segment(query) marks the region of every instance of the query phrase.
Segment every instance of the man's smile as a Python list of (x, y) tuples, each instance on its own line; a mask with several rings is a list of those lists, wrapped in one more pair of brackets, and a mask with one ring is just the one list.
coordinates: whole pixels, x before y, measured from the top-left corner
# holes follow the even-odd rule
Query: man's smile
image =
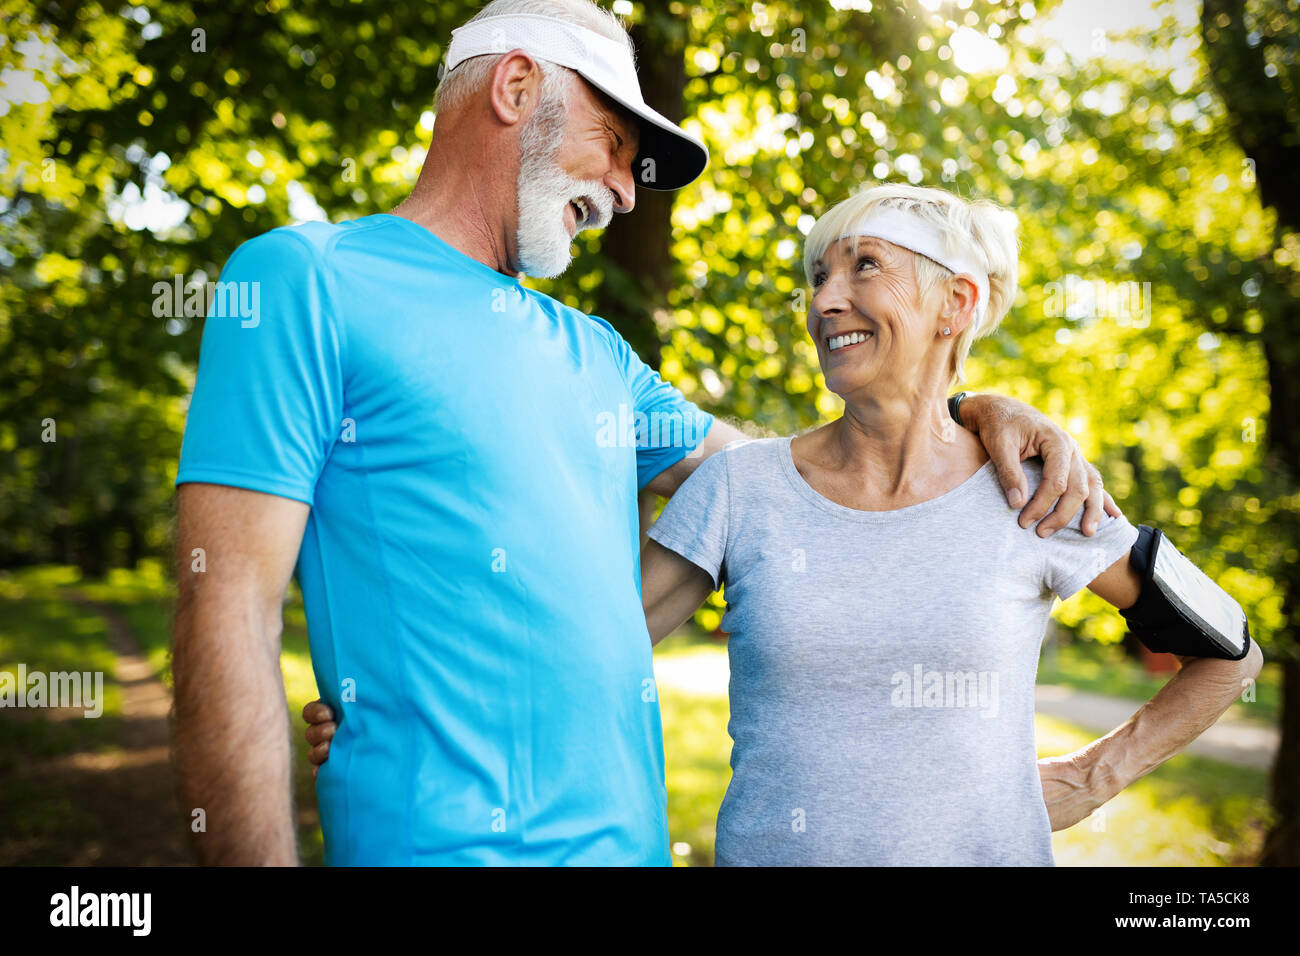
[(566, 223), (572, 236), (582, 229), (590, 222), (592, 211), (590, 202), (581, 196), (567, 203), (565, 210)]

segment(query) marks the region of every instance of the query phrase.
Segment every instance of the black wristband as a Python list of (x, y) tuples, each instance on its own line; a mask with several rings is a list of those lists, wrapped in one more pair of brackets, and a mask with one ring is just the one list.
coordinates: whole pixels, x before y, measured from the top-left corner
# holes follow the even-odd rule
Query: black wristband
[(965, 427), (959, 413), (960, 404), (968, 393), (963, 391), (956, 394), (947, 399), (948, 408), (951, 418), (960, 426)]

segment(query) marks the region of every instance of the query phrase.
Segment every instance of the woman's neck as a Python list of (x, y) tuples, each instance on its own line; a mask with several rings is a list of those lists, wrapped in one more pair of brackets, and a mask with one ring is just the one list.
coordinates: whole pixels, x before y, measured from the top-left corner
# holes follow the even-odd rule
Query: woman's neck
[(907, 484), (909, 476), (920, 466), (927, 468), (937, 458), (946, 457), (958, 440), (957, 427), (947, 412), (944, 395), (910, 395), (897, 393), (889, 396), (846, 401), (843, 417), (832, 425), (835, 445), (841, 450), (845, 463), (860, 463), (894, 487)]
[(887, 395), (847, 395), (843, 417), (799, 440), (799, 456), (813, 470), (827, 475), (841, 494), (850, 494), (863, 506), (883, 508), (899, 507), (938, 496), (962, 482), (988, 459), (977, 438), (953, 422), (947, 410), (945, 391), (929, 387), (919, 392), (894, 391)]

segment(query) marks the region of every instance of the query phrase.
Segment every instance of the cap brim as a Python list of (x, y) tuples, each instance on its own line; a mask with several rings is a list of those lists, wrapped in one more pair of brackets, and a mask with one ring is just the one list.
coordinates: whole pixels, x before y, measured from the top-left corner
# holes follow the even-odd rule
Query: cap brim
[(707, 166), (709, 158), (708, 148), (661, 114), (642, 103), (630, 103), (584, 76), (583, 79), (637, 117), (640, 122), (640, 140), (638, 153), (633, 164), (634, 179), (638, 187), (662, 191), (676, 190), (689, 184), (699, 177)]

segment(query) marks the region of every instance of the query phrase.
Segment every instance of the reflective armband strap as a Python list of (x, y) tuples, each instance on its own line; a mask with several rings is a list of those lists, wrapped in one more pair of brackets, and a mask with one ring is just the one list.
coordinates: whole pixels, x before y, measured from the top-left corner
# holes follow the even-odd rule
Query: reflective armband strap
[(1240, 605), (1180, 552), (1162, 532), (1149, 526), (1140, 525), (1138, 539), (1130, 552), (1131, 565), (1143, 580), (1140, 596), (1132, 607), (1120, 611), (1133, 633), (1149, 650), (1185, 656), (1240, 660), (1246, 655), (1250, 643), (1248, 623)]

